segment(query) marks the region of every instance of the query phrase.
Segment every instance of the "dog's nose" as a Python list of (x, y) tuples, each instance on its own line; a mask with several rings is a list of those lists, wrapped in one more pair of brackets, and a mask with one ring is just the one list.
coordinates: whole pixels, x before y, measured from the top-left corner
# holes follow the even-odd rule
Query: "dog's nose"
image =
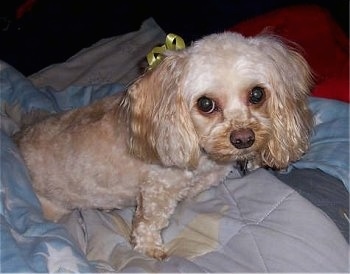
[(254, 131), (248, 128), (246, 129), (240, 129), (232, 132), (230, 136), (230, 140), (234, 147), (235, 147), (238, 149), (242, 149), (247, 148), (252, 146), (255, 140), (255, 136)]

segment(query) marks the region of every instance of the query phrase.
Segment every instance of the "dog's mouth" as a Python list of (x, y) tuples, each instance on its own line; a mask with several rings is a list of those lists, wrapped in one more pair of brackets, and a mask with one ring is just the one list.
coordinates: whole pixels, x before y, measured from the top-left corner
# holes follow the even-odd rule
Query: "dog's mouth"
[(256, 152), (255, 150), (247, 149), (241, 150), (240, 153), (236, 154), (228, 153), (228, 154), (213, 152), (208, 152), (205, 148), (201, 148), (202, 152), (207, 155), (211, 159), (217, 162), (222, 163), (237, 163), (237, 167), (240, 166), (246, 166), (248, 162), (254, 160), (256, 157)]
[(247, 174), (250, 171), (251, 167), (251, 163), (253, 163), (255, 158), (257, 157), (256, 150), (248, 149), (250, 148), (245, 149), (241, 149), (240, 148), (239, 153), (230, 153), (226, 154), (214, 152), (210, 152), (206, 150), (206, 149), (202, 147), (201, 149), (204, 154), (208, 155), (209, 158), (216, 162), (225, 164), (232, 163), (235, 168), (240, 172), (242, 176)]

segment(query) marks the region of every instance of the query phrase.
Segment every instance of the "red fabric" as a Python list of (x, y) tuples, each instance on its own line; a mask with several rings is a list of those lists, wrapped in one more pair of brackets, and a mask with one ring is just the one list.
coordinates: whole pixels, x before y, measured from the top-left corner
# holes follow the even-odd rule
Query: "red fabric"
[(37, 3), (37, 0), (26, 0), (17, 8), (16, 13), (16, 19), (18, 19), (22, 18), (24, 14), (32, 10), (33, 6)]
[(309, 63), (316, 75), (316, 85), (312, 93), (315, 96), (345, 101), (349, 103), (349, 38), (331, 16), (328, 11), (320, 7), (312, 5), (301, 5), (280, 9), (251, 19), (238, 24), (228, 29), (230, 31), (239, 32), (246, 36), (252, 36), (258, 34), (266, 28), (270, 31), (300, 45), (304, 51), (304, 56)]

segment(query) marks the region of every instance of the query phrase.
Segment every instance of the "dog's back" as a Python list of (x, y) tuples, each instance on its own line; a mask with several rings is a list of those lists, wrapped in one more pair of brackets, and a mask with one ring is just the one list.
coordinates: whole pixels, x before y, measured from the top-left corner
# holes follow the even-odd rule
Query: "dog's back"
[[(127, 206), (135, 204), (135, 193), (137, 189), (133, 182), (137, 181), (135, 172), (121, 172), (121, 169), (133, 169), (135, 166), (126, 166), (125, 163), (135, 163), (135, 159), (128, 161), (129, 157), (125, 143), (126, 130), (122, 115), (118, 114), (121, 95), (109, 97), (88, 106), (63, 113), (50, 116), (39, 122), (18, 132), (14, 137), (32, 177), (33, 186), (43, 206), (46, 217), (57, 220), (61, 214), (69, 212), (65, 209), (82, 208), (107, 208), (108, 204), (112, 208)], [(128, 186), (123, 185), (123, 182), (128, 182)]]

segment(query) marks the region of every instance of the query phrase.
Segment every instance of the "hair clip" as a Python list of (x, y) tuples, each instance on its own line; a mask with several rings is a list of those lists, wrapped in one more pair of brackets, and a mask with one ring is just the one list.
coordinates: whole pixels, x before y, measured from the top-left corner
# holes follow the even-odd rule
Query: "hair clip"
[(178, 35), (171, 33), (169, 33), (166, 37), (165, 42), (162, 46), (158, 46), (153, 48), (147, 55), (147, 61), (149, 65), (149, 69), (151, 69), (158, 65), (163, 58), (163, 53), (167, 50), (180, 50), (185, 48), (185, 43), (183, 39)]

